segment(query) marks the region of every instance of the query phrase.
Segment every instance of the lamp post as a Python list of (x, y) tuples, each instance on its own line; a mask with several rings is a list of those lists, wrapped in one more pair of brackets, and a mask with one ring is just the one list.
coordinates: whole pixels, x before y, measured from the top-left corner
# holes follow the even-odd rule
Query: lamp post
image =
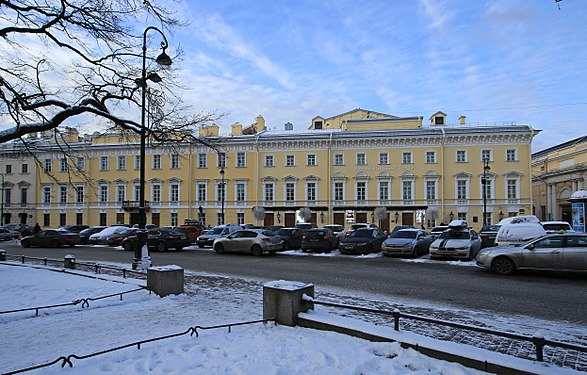
[(483, 160), (483, 176), (481, 182), (482, 182), (482, 186), (483, 210), (483, 226), (484, 226), (488, 225), (487, 220), (487, 172), (491, 169), (489, 165), (489, 161), (486, 157)]
[(4, 226), (4, 211), (5, 191), (5, 177), (4, 173), (0, 173), (1, 179), (1, 192), (0, 211), (0, 226)]
[(453, 221), (454, 215), (455, 214), (451, 211), (450, 210), (449, 217), (450, 221)]
[(161, 78), (158, 74), (154, 72), (147, 74), (146, 67), (147, 33), (151, 30), (157, 31), (162, 37), (161, 47), (162, 51), (155, 61), (161, 66), (167, 67), (172, 64), (171, 58), (165, 53), (168, 43), (166, 38), (162, 31), (153, 26), (148, 26), (143, 33), (142, 60), (142, 70), (141, 78), (136, 81), (141, 87), (141, 116), (140, 139), (140, 162), (139, 167), (140, 171), (139, 192), (139, 230), (137, 236), (137, 241), (132, 268), (137, 269), (141, 260), (142, 256), (148, 254), (147, 242), (146, 219), (145, 184), (146, 176), (145, 178), (146, 130), (145, 124), (146, 110), (147, 79), (157, 83), (161, 82)]
[(221, 193), (220, 191), (221, 197), (221, 223), (219, 224), (224, 224), (225, 222), (224, 215), (225, 195), (225, 185), (224, 174), (225, 176), (224, 166), (222, 166), (220, 171), (221, 177)]

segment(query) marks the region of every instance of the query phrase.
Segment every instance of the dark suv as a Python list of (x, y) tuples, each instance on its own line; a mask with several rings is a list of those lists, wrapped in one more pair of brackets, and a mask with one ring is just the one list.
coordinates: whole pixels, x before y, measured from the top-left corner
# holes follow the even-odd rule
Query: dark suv
[[(159, 228), (148, 230), (147, 247), (151, 250), (162, 252), (172, 248), (180, 252), (185, 247), (192, 245), (186, 234), (172, 230), (166, 229)], [(122, 240), (122, 247), (128, 251), (134, 250), (137, 245), (137, 232), (135, 234), (127, 237)]]

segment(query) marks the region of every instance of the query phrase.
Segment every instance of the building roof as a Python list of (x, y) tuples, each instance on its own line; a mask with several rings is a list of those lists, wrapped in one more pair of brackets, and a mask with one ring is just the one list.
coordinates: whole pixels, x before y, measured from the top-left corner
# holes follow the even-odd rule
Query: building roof
[(562, 149), (574, 146), (575, 145), (582, 143), (587, 142), (587, 136), (583, 136), (576, 138), (559, 144), (532, 154), (532, 158), (537, 158)]

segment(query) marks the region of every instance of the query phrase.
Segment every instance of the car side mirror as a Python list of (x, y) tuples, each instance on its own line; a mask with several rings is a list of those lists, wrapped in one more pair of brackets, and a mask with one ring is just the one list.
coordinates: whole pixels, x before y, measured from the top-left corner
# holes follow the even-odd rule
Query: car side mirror
[(534, 248), (534, 244), (531, 244), (527, 246), (526, 249), (533, 250)]

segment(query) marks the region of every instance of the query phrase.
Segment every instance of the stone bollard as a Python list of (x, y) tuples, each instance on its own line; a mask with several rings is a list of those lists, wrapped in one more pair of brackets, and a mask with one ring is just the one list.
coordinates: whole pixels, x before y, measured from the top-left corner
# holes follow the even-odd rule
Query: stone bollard
[(302, 295), (305, 294), (313, 298), (314, 296), (314, 285), (297, 282), (285, 281), (282, 280), (278, 281), (273, 281), (265, 284), (263, 288), (263, 319), (275, 318), (277, 323), (289, 326), (293, 326), (297, 325), (298, 317), (298, 313), (307, 311), (313, 308), (313, 304), (308, 302), (302, 302)]
[(6, 261), (6, 251), (2, 249), (0, 249), (0, 261)]
[(147, 287), (156, 294), (162, 297), (172, 294), (180, 294), (184, 293), (184, 271), (181, 267), (174, 265), (166, 266), (151, 267), (147, 269)]
[(77, 268), (76, 267), (75, 265), (76, 259), (77, 258), (73, 255), (71, 255), (69, 254), (64, 257), (64, 268), (73, 269)]

